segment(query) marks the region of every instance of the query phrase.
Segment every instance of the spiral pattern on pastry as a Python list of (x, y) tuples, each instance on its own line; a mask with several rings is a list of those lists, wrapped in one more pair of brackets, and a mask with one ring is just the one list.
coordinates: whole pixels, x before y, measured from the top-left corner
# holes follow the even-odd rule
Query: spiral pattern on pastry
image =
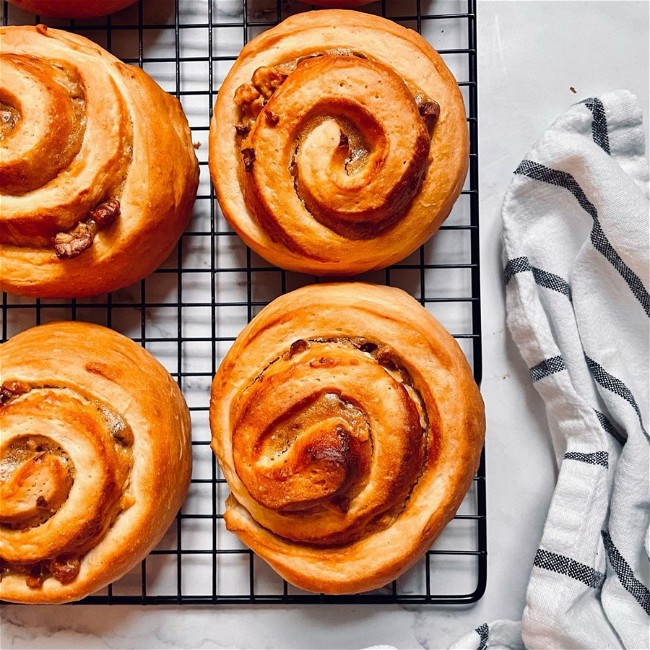
[(452, 336), (410, 296), (398, 289), (358, 283), (313, 285), (280, 297), (263, 310), (240, 335), (219, 368), (212, 387), (210, 413), (213, 447), (231, 491), (225, 514), (226, 525), (288, 581), (307, 590), (328, 593), (353, 593), (380, 587), (394, 579), (420, 558), (456, 511), (470, 485), (478, 465), (485, 427), (483, 404), (466, 359)]
[(376, 0), (311, 0), (310, 4), (311, 4), (323, 7), (334, 8), (352, 8), (357, 7), (368, 4)]
[(187, 122), (178, 101), (163, 91), (143, 71), (127, 65), (84, 38), (42, 26), (32, 27), (5, 27), (0, 29), (0, 143), (0, 253), (2, 264), (0, 288), (14, 293), (47, 297), (70, 297), (97, 294), (125, 286), (151, 273), (171, 251), (188, 221), (198, 182), (198, 167)]
[(169, 527), (187, 491), (191, 470), (190, 415), (176, 383), (151, 355), (129, 339), (100, 326), (73, 322), (34, 327), (0, 345), (0, 599), (18, 602), (53, 603), (80, 599), (120, 577), (145, 556)]
[(405, 257), (432, 235), (449, 213), (465, 179), (468, 162), (468, 136), (463, 101), (457, 83), (438, 54), (421, 36), (388, 20), (354, 11), (328, 10), (294, 15), (245, 46), (219, 91), (210, 133), (210, 168), (220, 204), (226, 218), (248, 245), (268, 260), (284, 268), (323, 275), (350, 275), (385, 266)]

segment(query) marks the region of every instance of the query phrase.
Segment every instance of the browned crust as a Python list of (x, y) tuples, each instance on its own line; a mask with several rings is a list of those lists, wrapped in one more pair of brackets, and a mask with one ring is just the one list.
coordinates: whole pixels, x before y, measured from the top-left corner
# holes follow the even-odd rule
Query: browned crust
[[(321, 275), (351, 275), (386, 266), (404, 258), (430, 237), (448, 216), (463, 186), (469, 163), (469, 139), (463, 99), (456, 81), (439, 55), (419, 34), (384, 18), (355, 11), (334, 9), (309, 12), (292, 16), (273, 29), (263, 33), (245, 46), (219, 91), (210, 131), (209, 164), (219, 203), (227, 219), (246, 244), (272, 263), (287, 269)], [(368, 241), (351, 241), (332, 233), (326, 245), (321, 246), (323, 260), (304, 257), (275, 240), (261, 227), (246, 205), (237, 172), (241, 156), (236, 142), (234, 125), (237, 121), (237, 110), (233, 100), (236, 88), (249, 81), (254, 70), (263, 65), (271, 65), (317, 51), (320, 47), (359, 50), (395, 69), (404, 79), (418, 86), (440, 105), (441, 112), (433, 134), (430, 151), (431, 162), (419, 194), (397, 226)]]
[[(199, 170), (187, 120), (178, 101), (159, 87), (147, 74), (132, 66), (125, 65), (91, 41), (76, 35), (41, 27), (0, 27), (0, 53), (19, 51), (35, 56), (56, 57), (65, 51), (68, 58), (79, 66), (101, 66), (109, 73), (124, 99), (133, 128), (133, 157), (120, 201), (121, 215), (112, 227), (99, 233), (90, 249), (73, 259), (58, 259), (53, 248), (36, 248), (0, 244), (0, 263), (2, 267), (0, 289), (16, 294), (40, 297), (80, 297), (99, 294), (127, 286), (153, 272), (170, 254), (189, 220), (198, 185)], [(25, 212), (39, 209), (39, 190), (24, 196)], [(91, 145), (101, 152), (105, 144), (99, 140)]]
[(40, 15), (68, 18), (86, 18), (102, 16), (116, 12), (136, 2), (138, 0), (9, 0), (9, 2), (24, 10)]
[(162, 537), (178, 511), (186, 494), (191, 474), (191, 448), (189, 412), (178, 385), (158, 361), (143, 348), (124, 336), (101, 326), (78, 322), (61, 322), (32, 328), (14, 337), (0, 346), (0, 382), (16, 379), (31, 385), (68, 387), (90, 399), (96, 398), (109, 405), (129, 423), (134, 433), (133, 464), (129, 477), (129, 492), (136, 502), (121, 513), (106, 535), (82, 560), (80, 574), (72, 583), (64, 585), (53, 578), (48, 578), (40, 589), (29, 589), (23, 575), (7, 574), (0, 583), (0, 599), (13, 602), (34, 603), (60, 603), (80, 599), (116, 580), (143, 559)]
[[(242, 332), (219, 368), (212, 386), (210, 412), (212, 445), (232, 492), (227, 504), (225, 518), (228, 528), (265, 560), (285, 579), (303, 589), (332, 594), (355, 593), (380, 587), (396, 578), (422, 556), (455, 513), (470, 486), (478, 466), (485, 433), (484, 405), (469, 366), (457, 343), (435, 319), (412, 298), (399, 289), (360, 283), (333, 283), (305, 287), (277, 299), (262, 311)], [(286, 351), (294, 340), (329, 336), (363, 336), (373, 340), (385, 340), (400, 357), (421, 394), (430, 416), (436, 418), (439, 435), (429, 453), (429, 461), (412, 492), (404, 510), (392, 524), (352, 543), (337, 547), (321, 548), (288, 541), (275, 535), (254, 521), (249, 509), (255, 509), (235, 470), (231, 443), (232, 419), (240, 391), (250, 383), (268, 362)]]
[(311, 4), (324, 7), (333, 8), (349, 8), (358, 7), (364, 5), (369, 4), (375, 0), (311, 0)]

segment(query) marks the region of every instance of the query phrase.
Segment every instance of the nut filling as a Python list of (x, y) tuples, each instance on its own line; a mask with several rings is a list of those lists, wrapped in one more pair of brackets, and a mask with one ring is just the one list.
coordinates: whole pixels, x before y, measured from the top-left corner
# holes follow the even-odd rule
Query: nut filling
[(73, 259), (91, 247), (97, 233), (113, 224), (120, 214), (120, 205), (119, 200), (113, 198), (100, 204), (91, 212), (87, 220), (79, 223), (72, 231), (57, 233), (53, 239), (55, 254), (62, 259)]
[[(349, 544), (362, 536), (390, 525), (404, 509), (420, 477), (427, 455), (436, 448), (435, 425), (430, 424), (423, 399), (399, 356), (389, 346), (359, 338), (297, 339), (278, 357), (270, 362), (241, 394), (233, 431), (233, 444), (236, 472), (252, 498), (270, 514), (266, 525), (277, 534), (312, 546)], [(371, 475), (382, 475), (383, 488), (369, 488)], [(316, 534), (309, 520), (323, 523)], [(386, 398), (378, 411), (377, 397), (380, 393)], [(296, 518), (287, 529), (283, 523), (286, 517)]]
[(0, 141), (4, 140), (13, 131), (20, 119), (20, 113), (13, 107), (0, 102)]
[[(316, 246), (310, 251), (301, 246), (290, 225), (306, 214), (340, 237), (350, 240), (371, 240), (395, 227), (408, 211), (428, 170), (432, 134), (440, 113), (440, 105), (389, 66), (357, 52), (339, 49), (325, 51), (275, 65), (256, 68), (250, 81), (239, 86), (232, 97), (239, 110), (235, 131), (235, 144), (241, 155), (240, 179), (248, 207), (268, 234), (294, 253), (320, 259), (321, 252)], [(293, 187), (299, 203), (290, 200), (291, 209), (284, 213), (276, 209), (277, 203), (267, 190), (270, 179), (282, 179), (284, 188)], [(383, 110), (390, 98), (400, 110), (387, 115)], [(403, 128), (403, 119), (414, 127), (407, 132)], [(360, 189), (369, 187), (373, 182), (378, 190)]]
[[(233, 100), (240, 110), (239, 121), (235, 126), (237, 136), (241, 138), (247, 137), (254, 123), (275, 91), (280, 87), (301, 61), (327, 54), (332, 54), (344, 56), (355, 56), (361, 59), (372, 59), (363, 53), (344, 49), (336, 49), (323, 52), (281, 63), (273, 67), (265, 66), (256, 69), (249, 83), (243, 84), (236, 89)], [(415, 85), (405, 80), (405, 83), (409, 89), (424, 121), (431, 132), (440, 114), (440, 107), (438, 103), (429, 97)], [(268, 123), (274, 125), (278, 123), (280, 118), (271, 111), (265, 111), (265, 116)]]
[[(132, 462), (133, 435), (130, 426), (107, 405), (87, 399), (66, 388), (32, 386), (18, 380), (7, 380), (0, 386), (0, 430), (10, 431), (19, 422), (29, 421), (34, 433), (24, 431), (2, 441), (0, 448), (0, 577), (12, 574), (24, 575), (27, 586), (37, 590), (50, 576), (63, 584), (73, 582), (79, 573), (84, 556), (104, 537), (119, 515), (134, 502), (128, 491), (129, 475)], [(68, 442), (72, 439), (94, 457), (89, 467), (76, 467), (73, 451), (67, 451), (65, 442), (57, 442), (58, 437)], [(90, 491), (94, 496), (86, 503), (77, 503)]]

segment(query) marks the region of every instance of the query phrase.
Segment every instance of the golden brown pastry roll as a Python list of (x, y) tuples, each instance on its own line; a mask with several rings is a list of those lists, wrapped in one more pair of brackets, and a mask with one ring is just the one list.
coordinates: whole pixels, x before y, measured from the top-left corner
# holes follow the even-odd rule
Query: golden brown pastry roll
[(457, 83), (440, 56), (420, 35), (384, 18), (347, 10), (323, 10), (294, 15), (246, 44), (219, 91), (210, 132), (210, 170), (223, 214), (243, 240), (261, 256), (282, 268), (321, 275), (351, 275), (389, 265), (407, 256), (434, 233), (449, 213), (462, 188), (468, 165), (468, 132), (463, 100)]
[(400, 289), (357, 283), (335, 283), (305, 287), (274, 300), (243, 330), (217, 371), (211, 391), (210, 417), (212, 444), (232, 494), (226, 502), (225, 523), (235, 534), (288, 581), (304, 589), (331, 594), (353, 593), (381, 587), (401, 574), (421, 557), (457, 510), (477, 470), (485, 429), (483, 402), (466, 359), (452, 336), (416, 301)]
[(39, 27), (0, 27), (0, 264), (0, 288), (13, 293), (43, 297), (75, 297), (103, 293), (129, 285), (151, 273), (169, 255), (187, 223), (196, 194), (199, 171), (188, 125), (179, 102), (139, 69), (124, 64), (89, 40), (58, 30)]
[(8, 2), (24, 10), (41, 15), (66, 18), (89, 18), (107, 15), (118, 11), (134, 3), (138, 0), (8, 0)]
[(129, 339), (109, 329), (78, 321), (37, 326), (17, 335), (0, 346), (0, 600), (29, 603), (58, 603), (80, 599), (116, 580), (140, 561), (158, 543), (177, 513), (188, 488), (191, 471), (190, 414), (176, 382), (151, 354)]
[(352, 8), (357, 7), (368, 4), (377, 0), (309, 0), (309, 4), (325, 7), (334, 8)]

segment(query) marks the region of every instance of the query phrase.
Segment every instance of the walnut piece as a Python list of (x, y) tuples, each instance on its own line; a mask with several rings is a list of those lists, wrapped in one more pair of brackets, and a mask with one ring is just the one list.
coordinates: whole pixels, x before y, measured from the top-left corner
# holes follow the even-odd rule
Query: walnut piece
[(57, 233), (54, 239), (54, 246), (57, 257), (65, 259), (71, 259), (76, 257), (89, 248), (92, 244), (97, 231), (97, 226), (94, 221), (79, 223), (74, 230), (68, 233), (65, 232)]
[(101, 203), (94, 209), (90, 213), (87, 221), (81, 222), (71, 231), (57, 233), (54, 238), (54, 247), (57, 257), (64, 259), (70, 259), (76, 257), (86, 250), (91, 246), (98, 231), (106, 228), (113, 224), (117, 218), (121, 214), (120, 203), (118, 199), (112, 198)]
[[(234, 102), (240, 109), (240, 122), (235, 126), (238, 135), (245, 137), (250, 129), (251, 124), (257, 118), (272, 95), (288, 76), (289, 72), (285, 73), (278, 68), (263, 66), (254, 71), (251, 82), (243, 84), (236, 89), (234, 95)], [(279, 118), (272, 113), (268, 113), (266, 117), (269, 124), (273, 125), (277, 124)]]
[(256, 118), (264, 107), (265, 101), (257, 89), (249, 82), (238, 87), (235, 92), (234, 99), (235, 102), (240, 108), (242, 115), (249, 116)]
[(259, 67), (261, 68), (256, 69), (252, 77), (252, 84), (267, 101), (277, 88), (284, 82), (288, 75), (273, 68), (266, 66)]

